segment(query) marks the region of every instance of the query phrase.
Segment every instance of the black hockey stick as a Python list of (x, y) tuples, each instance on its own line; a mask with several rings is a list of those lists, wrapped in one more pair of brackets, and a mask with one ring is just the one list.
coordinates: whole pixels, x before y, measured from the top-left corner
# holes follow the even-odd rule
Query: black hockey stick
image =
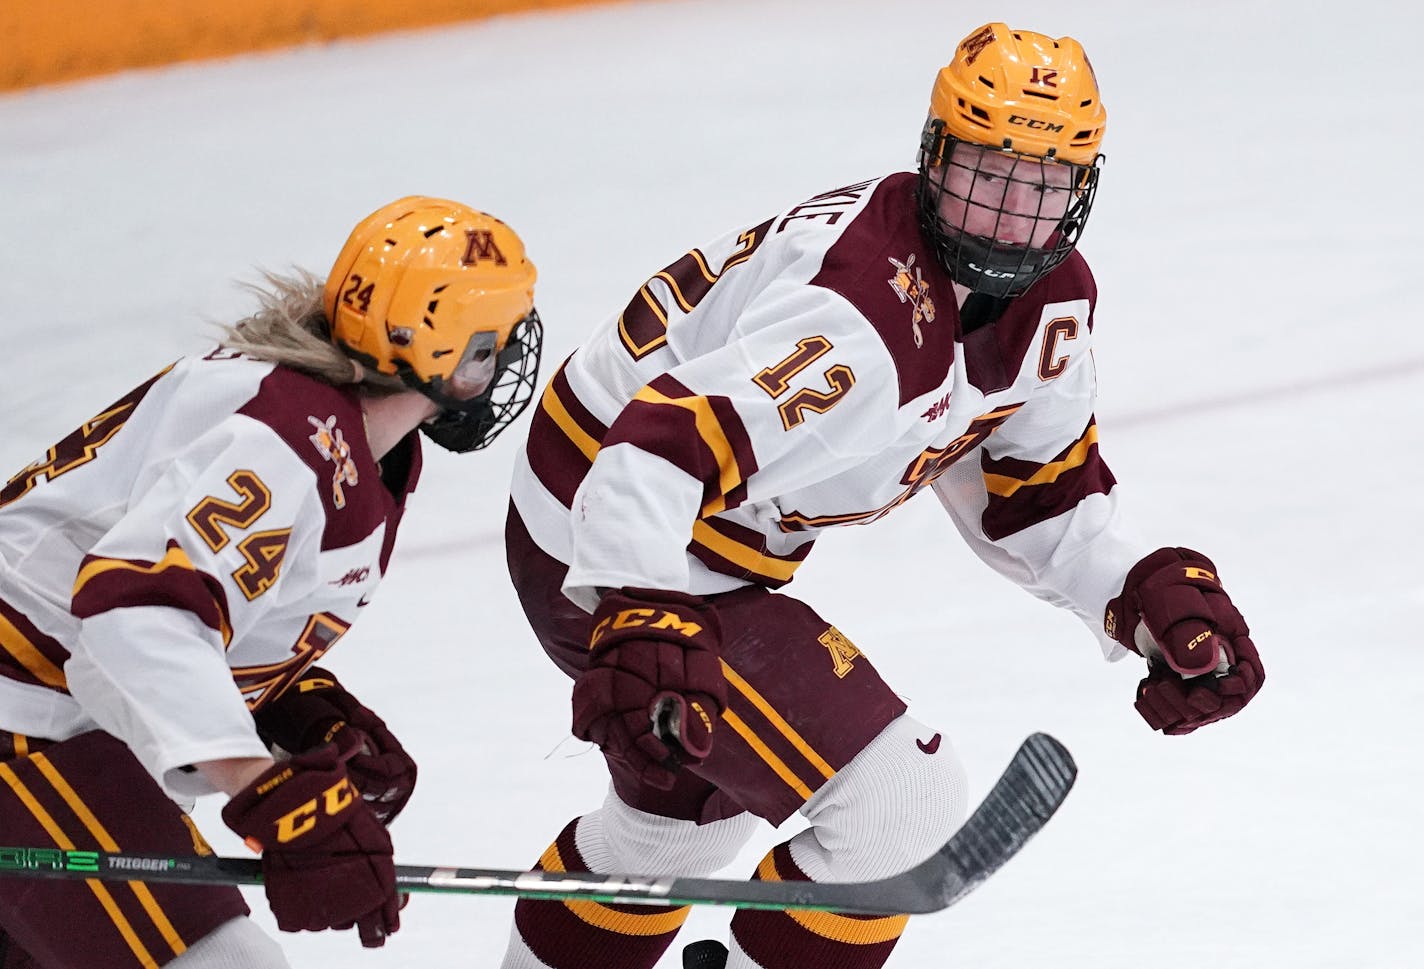
[[(580, 899), (608, 904), (715, 905), (759, 909), (793, 909), (870, 914), (924, 914), (944, 909), (964, 897), (1018, 852), (1058, 809), (1074, 783), (1077, 769), (1069, 752), (1054, 738), (1039, 732), (1028, 737), (980, 806), (947, 843), (926, 861), (897, 875), (876, 881), (841, 883), (737, 880), (412, 866), (395, 866), (399, 891), (513, 896), (557, 900)], [(24, 847), (0, 847), (0, 876), (42, 877), (237, 885), (260, 885), (262, 877), (259, 860), (206, 856), (172, 856)]]

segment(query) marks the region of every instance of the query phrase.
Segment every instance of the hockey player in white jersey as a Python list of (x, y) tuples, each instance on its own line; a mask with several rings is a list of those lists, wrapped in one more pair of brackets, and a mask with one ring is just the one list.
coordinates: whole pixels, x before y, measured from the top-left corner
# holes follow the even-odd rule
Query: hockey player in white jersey
[[(1137, 652), (1144, 671), (1135, 706), (1152, 728), (1179, 735), (1239, 712), (1263, 684), (1263, 670), (1245, 624), (1204, 554), (1145, 544), (1121, 517), (1114, 479), (1099, 452), (1092, 345), (1096, 288), (1077, 244), (1094, 202), (1106, 118), (1092, 70), (1078, 42), (989, 24), (967, 36), (934, 82), (917, 169), (832, 190), (692, 250), (658, 272), (552, 376), (514, 476), (507, 536), (511, 575), (533, 629), (550, 657), (573, 679), (573, 733), (602, 747), (613, 782), (603, 806), (571, 821), (538, 862), (546, 870), (698, 875), (724, 868), (762, 818), (777, 824), (799, 811), (811, 825), (760, 862), (757, 879), (874, 880), (916, 864), (945, 841), (966, 813), (963, 775), (950, 738), (916, 719), (856, 645), (809, 606), (781, 592), (824, 529), (876, 521), (931, 488), (963, 538), (985, 561), (1033, 594), (1080, 615), (1111, 659)], [(649, 969), (666, 950), (688, 910), (520, 900), (504, 969)], [(735, 969), (873, 969), (886, 961), (907, 919), (741, 910), (732, 918), (729, 965)]]
[[(222, 346), (203, 356), (180, 360), (83, 424), (0, 488), (0, 831), (6, 844), (171, 854), (211, 853), (181, 805), (209, 792), (229, 795), (222, 818), (261, 855), (267, 896), (279, 927), (289, 931), (357, 927), (363, 945), (380, 945), (400, 924), (388, 825), (413, 792), (417, 765), (379, 718), (317, 665), (356, 619), (384, 576), (400, 519), (421, 467), (420, 434), (456, 452), (483, 448), (532, 398), (543, 333), (532, 299), (536, 273), (517, 234), (489, 215), (448, 200), (412, 196), (382, 207), (354, 229), (324, 284), (308, 274), (271, 278), (259, 312), (229, 328)], [(0, 969), (286, 967), (278, 945), (255, 926), (234, 886), (0, 880)]]

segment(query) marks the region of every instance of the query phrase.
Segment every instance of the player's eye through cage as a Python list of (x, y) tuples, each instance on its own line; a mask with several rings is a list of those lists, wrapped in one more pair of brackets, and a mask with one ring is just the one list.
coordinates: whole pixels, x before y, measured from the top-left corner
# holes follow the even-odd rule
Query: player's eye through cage
[(977, 292), (1000, 298), (1016, 297), (1067, 258), (1077, 244), (1095, 197), (1101, 155), (1089, 165), (1071, 164), (965, 142), (945, 132), (943, 122), (935, 118), (926, 124), (921, 144), (917, 193), (921, 223), (953, 280)]
[(542, 348), (542, 323), (536, 309), (531, 312), (513, 328), (505, 345), (498, 353), (494, 376), (487, 390), (471, 400), (459, 403), (421, 426), (423, 433), (434, 442), (449, 450), (463, 453), (484, 448), (528, 406), (535, 393)]

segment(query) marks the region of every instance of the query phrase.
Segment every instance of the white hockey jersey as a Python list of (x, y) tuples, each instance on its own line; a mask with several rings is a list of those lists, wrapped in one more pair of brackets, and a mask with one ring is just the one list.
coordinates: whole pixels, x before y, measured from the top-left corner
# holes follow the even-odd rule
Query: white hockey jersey
[(420, 474), (420, 448), (414, 432), (386, 456), (384, 478), (369, 449), (357, 395), (289, 370), (220, 350), (181, 360), (83, 425), (0, 488), (0, 729), (57, 740), (99, 727), (121, 738), (174, 798), (182, 800), (212, 790), (187, 764), (219, 758), (265, 755), (249, 712), (290, 684), (344, 634), (383, 576), (406, 498)]
[(619, 315), (605, 324), (553, 375), (514, 473), (512, 499), (537, 545), (569, 566), (564, 594), (591, 610), (599, 587), (650, 587), (710, 594), (757, 582), (773, 588), (788, 582), (824, 528), (874, 522), (931, 485), (966, 541), (987, 562), (1034, 594), (1076, 612), (1094, 631), (1109, 659), (1124, 652), (1102, 630), (1103, 611), (1133, 563), (1151, 549), (1122, 522), (1112, 476), (1099, 454), (1094, 409), (1096, 390), (1091, 348), (1095, 286), (1085, 261), (1076, 253), (985, 326), (964, 327), (953, 286), (918, 227), (913, 174), (902, 173), (823, 194), (755, 226), (693, 250), (649, 279)]

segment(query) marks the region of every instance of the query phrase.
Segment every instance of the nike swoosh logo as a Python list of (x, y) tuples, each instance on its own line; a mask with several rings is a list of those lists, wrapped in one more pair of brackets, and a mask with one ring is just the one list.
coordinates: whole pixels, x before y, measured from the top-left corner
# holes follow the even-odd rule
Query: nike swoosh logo
[(920, 750), (927, 754), (932, 755), (936, 753), (939, 748), (941, 740), (941, 733), (936, 733), (928, 742), (916, 739), (916, 744)]

